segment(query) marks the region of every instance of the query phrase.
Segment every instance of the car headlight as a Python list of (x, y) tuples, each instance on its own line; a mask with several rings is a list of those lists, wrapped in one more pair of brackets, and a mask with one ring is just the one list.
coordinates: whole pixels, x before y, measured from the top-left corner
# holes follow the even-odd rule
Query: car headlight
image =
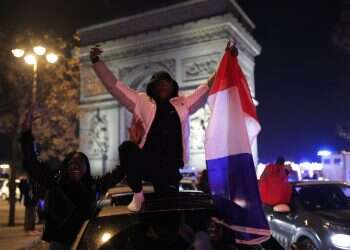
[(350, 235), (344, 234), (335, 234), (331, 236), (331, 241), (334, 246), (343, 249), (350, 249)]
[(110, 232), (107, 232), (103, 233), (101, 237), (101, 241), (102, 243), (106, 243), (108, 241), (112, 238), (112, 234)]

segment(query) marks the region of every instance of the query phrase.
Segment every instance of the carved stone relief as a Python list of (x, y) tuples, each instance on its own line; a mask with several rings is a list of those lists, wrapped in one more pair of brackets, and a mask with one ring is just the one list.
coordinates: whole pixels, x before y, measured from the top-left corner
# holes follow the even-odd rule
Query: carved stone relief
[[(175, 59), (168, 59), (170, 60), (166, 60), (155, 62), (148, 62), (134, 65), (123, 68), (119, 71), (119, 75), (121, 79), (125, 80), (126, 79), (131, 79), (134, 75), (136, 76), (141, 74), (143, 78), (145, 74), (152, 74), (154, 69), (161, 69), (169, 72), (174, 78), (175, 74), (176, 63)], [(139, 83), (141, 82), (134, 78), (132, 82), (137, 84), (132, 84), (131, 88), (138, 89), (139, 87)]]
[(218, 63), (220, 58), (220, 53), (213, 53), (215, 54), (211, 54), (197, 57), (187, 58), (183, 59), (182, 63), (183, 67), (183, 81), (189, 81), (203, 79), (208, 78), (211, 74), (215, 72)]
[(92, 97), (100, 95), (107, 94), (108, 93), (104, 86), (103, 85), (97, 77), (96, 74), (91, 66), (86, 66), (81, 69), (81, 82), (83, 87), (82, 91), (84, 97)]
[(109, 147), (108, 130), (108, 119), (106, 114), (100, 114), (100, 110), (98, 108), (96, 112), (91, 118), (89, 124), (89, 154), (93, 157), (101, 158), (105, 155), (107, 155)]
[(206, 105), (191, 116), (190, 121), (190, 152), (193, 153), (203, 153), (204, 151), (205, 131), (209, 121), (210, 113), (210, 109), (208, 105)]

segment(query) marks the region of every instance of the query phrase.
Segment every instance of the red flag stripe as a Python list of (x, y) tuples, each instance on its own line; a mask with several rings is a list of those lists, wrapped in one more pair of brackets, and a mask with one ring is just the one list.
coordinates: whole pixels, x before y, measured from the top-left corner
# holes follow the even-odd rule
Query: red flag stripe
[(213, 85), (210, 90), (209, 95), (215, 94), (217, 92), (222, 91), (228, 88), (233, 87), (237, 87), (239, 92), (242, 108), (244, 112), (258, 121), (258, 119), (255, 106), (252, 99), (248, 83), (240, 67), (236, 56), (232, 55), (230, 51), (226, 51), (222, 59), (215, 77)]

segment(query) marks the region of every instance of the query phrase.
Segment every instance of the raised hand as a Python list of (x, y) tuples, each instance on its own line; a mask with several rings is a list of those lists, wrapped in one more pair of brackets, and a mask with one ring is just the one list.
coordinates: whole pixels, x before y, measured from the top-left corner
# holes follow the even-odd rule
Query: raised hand
[(99, 61), (99, 57), (103, 52), (99, 47), (99, 45), (96, 45), (90, 49), (90, 59), (92, 63), (95, 63)]
[(232, 55), (238, 56), (238, 50), (236, 46), (236, 42), (234, 40), (230, 39), (227, 44), (225, 50), (226, 51), (230, 51)]

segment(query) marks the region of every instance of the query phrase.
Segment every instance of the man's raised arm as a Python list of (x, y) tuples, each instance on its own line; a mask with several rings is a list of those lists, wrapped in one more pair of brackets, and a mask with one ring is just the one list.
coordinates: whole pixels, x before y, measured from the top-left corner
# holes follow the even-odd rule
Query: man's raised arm
[(135, 105), (136, 101), (139, 96), (138, 92), (130, 88), (125, 84), (116, 78), (114, 74), (112, 73), (104, 62), (100, 60), (99, 56), (101, 55), (102, 51), (98, 46), (96, 46), (90, 49), (90, 59), (93, 65), (93, 68), (98, 77), (111, 95), (112, 95), (124, 106), (131, 112), (133, 112)]

